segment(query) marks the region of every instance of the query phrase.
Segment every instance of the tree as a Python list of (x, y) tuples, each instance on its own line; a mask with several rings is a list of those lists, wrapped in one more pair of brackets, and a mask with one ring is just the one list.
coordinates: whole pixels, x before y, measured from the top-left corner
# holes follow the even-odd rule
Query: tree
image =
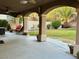
[(61, 23), (64, 25), (62, 26), (68, 27), (69, 25), (69, 23), (72, 19), (73, 21), (74, 16), (77, 15), (76, 10), (76, 9), (72, 7), (64, 6), (65, 7), (60, 7), (56, 8), (47, 14), (47, 18), (51, 20), (51, 19), (54, 20), (61, 20)]
[(63, 27), (67, 28), (65, 27), (70, 27), (69, 22), (69, 20), (73, 17), (74, 13), (76, 10), (74, 8), (70, 7), (63, 7), (59, 9), (58, 8), (57, 14), (58, 12), (60, 19), (61, 17), (61, 21), (63, 25)]

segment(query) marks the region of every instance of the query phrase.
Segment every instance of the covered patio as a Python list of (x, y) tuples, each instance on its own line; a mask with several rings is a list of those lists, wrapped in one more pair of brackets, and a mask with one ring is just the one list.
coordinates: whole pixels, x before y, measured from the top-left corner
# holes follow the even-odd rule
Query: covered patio
[[(3, 59), (28, 59), (26, 58), (31, 59), (74, 59), (76, 58), (71, 55), (67, 53), (69, 53), (68, 46), (67, 44), (63, 43), (64, 42), (59, 43), (61, 41), (54, 41), (53, 39), (52, 43), (50, 39), (50, 42), (46, 36), (46, 14), (53, 9), (60, 6), (68, 6), (75, 7), (77, 11), (77, 17), (79, 14), (79, 1), (77, 0), (42, 0), (44, 1), (40, 0), (6, 0), (8, 1), (4, 0), (0, 0), (0, 12), (1, 14), (5, 14), (10, 15), (15, 17), (15, 20), (19, 14), (20, 15), (22, 16), (24, 21), (23, 24), (24, 25), (23, 29), (23, 33), (27, 33), (28, 35), (28, 30), (27, 26), (28, 16), (30, 13), (34, 12), (38, 13), (39, 17), (39, 35), (38, 33), (37, 37), (32, 37), (17, 35), (14, 33), (10, 34), (12, 33), (5, 34), (4, 37), (1, 36), (1, 41), (2, 39), (3, 38), (3, 41), (6, 43), (2, 45), (0, 45), (1, 48), (0, 49), (0, 58)], [(77, 19), (77, 28), (76, 39), (74, 47), (74, 54), (76, 57), (76, 54), (79, 50), (79, 19), (78, 21), (79, 17), (75, 18)], [(7, 38), (9, 42), (7, 42), (6, 38)], [(67, 46), (63, 48), (62, 47), (62, 46)], [(59, 46), (60, 44), (60, 48)], [(11, 40), (12, 39), (14, 40)], [(37, 41), (39, 42), (36, 42)], [(57, 44), (58, 43), (58, 46)], [(62, 44), (64, 45), (61, 45)], [(65, 48), (67, 49), (64, 49)]]
[(37, 38), (34, 36), (29, 36), (17, 35), (14, 33), (12, 33), (6, 32), (4, 37), (1, 37), (1, 40), (2, 38), (5, 42), (5, 44), (0, 45), (0, 59), (75, 59), (75, 57), (69, 54), (69, 51), (68, 44), (62, 42), (54, 39), (48, 38), (47, 37), (46, 42), (39, 42), (41, 43), (36, 42)]

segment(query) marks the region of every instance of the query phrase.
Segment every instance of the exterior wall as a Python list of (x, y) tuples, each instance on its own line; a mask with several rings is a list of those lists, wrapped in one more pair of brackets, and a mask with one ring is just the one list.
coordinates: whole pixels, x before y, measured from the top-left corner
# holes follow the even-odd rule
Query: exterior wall
[(38, 30), (39, 21), (28, 21), (28, 25), (27, 23), (28, 29), (29, 31), (36, 30)]
[[(34, 30), (38, 30), (39, 29), (38, 24), (39, 26), (39, 21), (28, 21), (27, 24), (28, 22), (27, 27), (28, 25), (28, 30), (30, 31)], [(46, 22), (46, 26), (51, 23), (52, 22)]]

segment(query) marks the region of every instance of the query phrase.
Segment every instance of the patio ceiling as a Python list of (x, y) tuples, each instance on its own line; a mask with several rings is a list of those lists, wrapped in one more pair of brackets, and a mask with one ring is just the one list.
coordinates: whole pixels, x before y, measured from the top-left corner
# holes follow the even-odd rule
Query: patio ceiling
[(0, 1), (0, 13), (4, 13), (4, 14), (8, 13), (9, 10), (9, 13), (18, 13), (28, 9), (30, 9), (39, 5), (41, 5), (49, 2), (53, 0), (26, 0), (28, 2), (24, 4), (20, 3), (25, 0), (1, 0)]
[[(65, 1), (63, 0), (58, 1), (60, 0), (25, 0), (27, 1), (23, 3), (24, 0), (0, 0), (0, 13), (2, 14), (6, 14), (15, 15), (23, 12), (24, 11), (30, 10), (31, 9), (35, 7), (36, 9), (36, 7), (44, 5), (51, 2), (57, 1), (61, 2), (59, 1)], [(71, 2), (72, 2), (72, 1), (71, 0)]]

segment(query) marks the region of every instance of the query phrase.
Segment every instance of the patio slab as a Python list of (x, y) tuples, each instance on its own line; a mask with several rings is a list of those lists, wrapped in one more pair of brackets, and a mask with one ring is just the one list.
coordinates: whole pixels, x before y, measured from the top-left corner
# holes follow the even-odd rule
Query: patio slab
[(5, 41), (5, 44), (1, 44), (0, 47), (0, 59), (77, 59), (75, 57), (69, 54), (68, 44), (67, 46), (67, 44), (57, 40), (49, 38), (47, 38), (46, 42), (38, 42), (36, 41), (36, 37), (34, 36), (29, 36), (15, 35), (15, 33), (8, 33), (8, 31), (4, 37), (0, 37)]

